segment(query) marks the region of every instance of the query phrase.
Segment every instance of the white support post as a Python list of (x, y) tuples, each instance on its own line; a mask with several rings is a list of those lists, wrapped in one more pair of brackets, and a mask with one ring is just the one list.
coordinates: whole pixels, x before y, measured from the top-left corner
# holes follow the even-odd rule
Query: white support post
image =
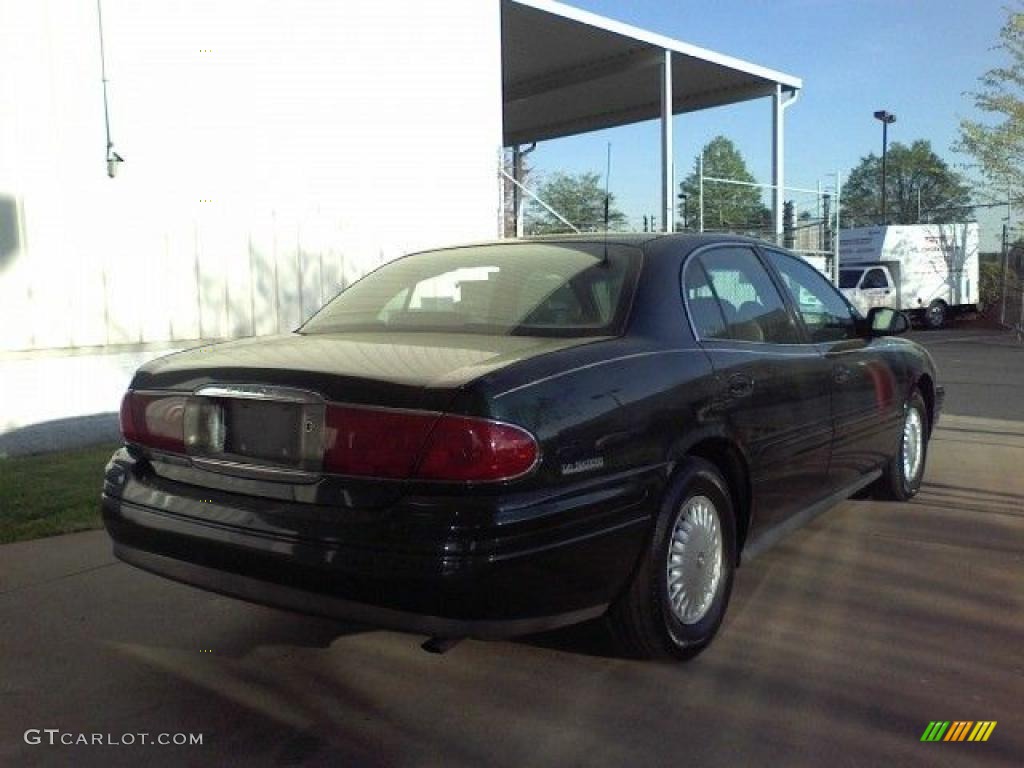
[(672, 232), (674, 228), (674, 204), (673, 173), (672, 121), (673, 115), (672, 54), (670, 50), (665, 50), (661, 74), (661, 135), (662, 189), (662, 227), (664, 232)]
[[(522, 199), (522, 195), (518, 186), (513, 185), (512, 189), (513, 197), (512, 215), (514, 220), (515, 231), (514, 236), (517, 238), (523, 238), (523, 227), (522, 216), (523, 212)], [(520, 144), (513, 145), (513, 160), (512, 175), (517, 182), (522, 182), (522, 158)]]
[(783, 218), (784, 208), (784, 111), (782, 85), (776, 83), (772, 104), (773, 137), (772, 142), (772, 171), (773, 201), (772, 205), (775, 237), (776, 244), (782, 245), (784, 224)]
[(497, 167), (498, 171), (497, 178), (497, 235), (500, 240), (506, 238), (510, 235), (506, 229), (505, 202), (505, 196), (506, 188), (504, 176), (503, 177), (505, 159), (504, 148), (499, 148), (497, 152)]

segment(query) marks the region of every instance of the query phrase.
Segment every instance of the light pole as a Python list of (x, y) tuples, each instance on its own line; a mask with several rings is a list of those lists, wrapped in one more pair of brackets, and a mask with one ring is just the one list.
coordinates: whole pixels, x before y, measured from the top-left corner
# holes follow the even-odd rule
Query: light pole
[(881, 177), (881, 211), (882, 225), (887, 224), (887, 217), (886, 210), (887, 206), (886, 189), (886, 167), (887, 145), (887, 131), (888, 125), (896, 121), (896, 116), (885, 110), (874, 111), (874, 117), (882, 122), (883, 130), (882, 174)]

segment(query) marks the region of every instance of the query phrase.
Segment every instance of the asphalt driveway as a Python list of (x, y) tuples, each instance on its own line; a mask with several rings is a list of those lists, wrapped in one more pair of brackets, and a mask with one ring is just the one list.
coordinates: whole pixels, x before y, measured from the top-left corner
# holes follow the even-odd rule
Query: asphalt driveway
[[(510, 765), (823, 765), (1020, 765), (1024, 747), (1024, 350), (1015, 337), (964, 330), (918, 335), (935, 353), (948, 388), (947, 413), (934, 437), (924, 491), (908, 506), (859, 499), (843, 503), (741, 569), (726, 623), (712, 648), (687, 665), (657, 664), (618, 659), (591, 627), (515, 642), (464, 642), (442, 657), (421, 652), (418, 638), (297, 616), (206, 594), (115, 563), (102, 531), (0, 547), (0, 765)], [(920, 743), (925, 727), (933, 720), (992, 720), (998, 723), (986, 743)], [(139, 745), (139, 734), (202, 734), (201, 746)], [(62, 735), (96, 734), (130, 744), (59, 744)], [(39, 730), (41, 744), (26, 743), (28, 729)], [(52, 746), (44, 729), (60, 729)]]
[(1024, 421), (1024, 340), (1013, 332), (988, 329), (975, 325), (937, 331), (916, 331), (907, 336), (927, 347), (934, 358), (947, 393), (947, 412), (960, 415)]

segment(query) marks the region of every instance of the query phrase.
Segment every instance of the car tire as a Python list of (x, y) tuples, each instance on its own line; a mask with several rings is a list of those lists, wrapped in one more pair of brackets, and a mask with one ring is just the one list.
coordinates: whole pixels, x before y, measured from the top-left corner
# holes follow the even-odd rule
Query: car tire
[(638, 658), (685, 659), (693, 657), (709, 644), (722, 622), (731, 592), (736, 560), (735, 514), (731, 495), (720, 471), (711, 462), (690, 457), (675, 473), (664, 496), (651, 538), (626, 591), (612, 607), (608, 616), (613, 635), (627, 654)]
[(945, 327), (949, 321), (949, 309), (947, 304), (943, 300), (933, 300), (925, 312), (925, 322), (928, 328), (936, 330)]
[(930, 429), (927, 407), (919, 390), (915, 388), (905, 404), (903, 422), (897, 452), (886, 465), (877, 486), (879, 497), (906, 502), (918, 493), (924, 475)]

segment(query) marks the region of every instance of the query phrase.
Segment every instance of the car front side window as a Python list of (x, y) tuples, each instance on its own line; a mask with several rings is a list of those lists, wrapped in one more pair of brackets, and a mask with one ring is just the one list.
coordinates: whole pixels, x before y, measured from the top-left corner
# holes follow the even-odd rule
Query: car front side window
[(857, 337), (856, 318), (854, 311), (833, 286), (815, 268), (793, 256), (770, 249), (767, 253), (770, 261), (780, 274), (787, 290), (797, 308), (814, 343), (840, 341)]

